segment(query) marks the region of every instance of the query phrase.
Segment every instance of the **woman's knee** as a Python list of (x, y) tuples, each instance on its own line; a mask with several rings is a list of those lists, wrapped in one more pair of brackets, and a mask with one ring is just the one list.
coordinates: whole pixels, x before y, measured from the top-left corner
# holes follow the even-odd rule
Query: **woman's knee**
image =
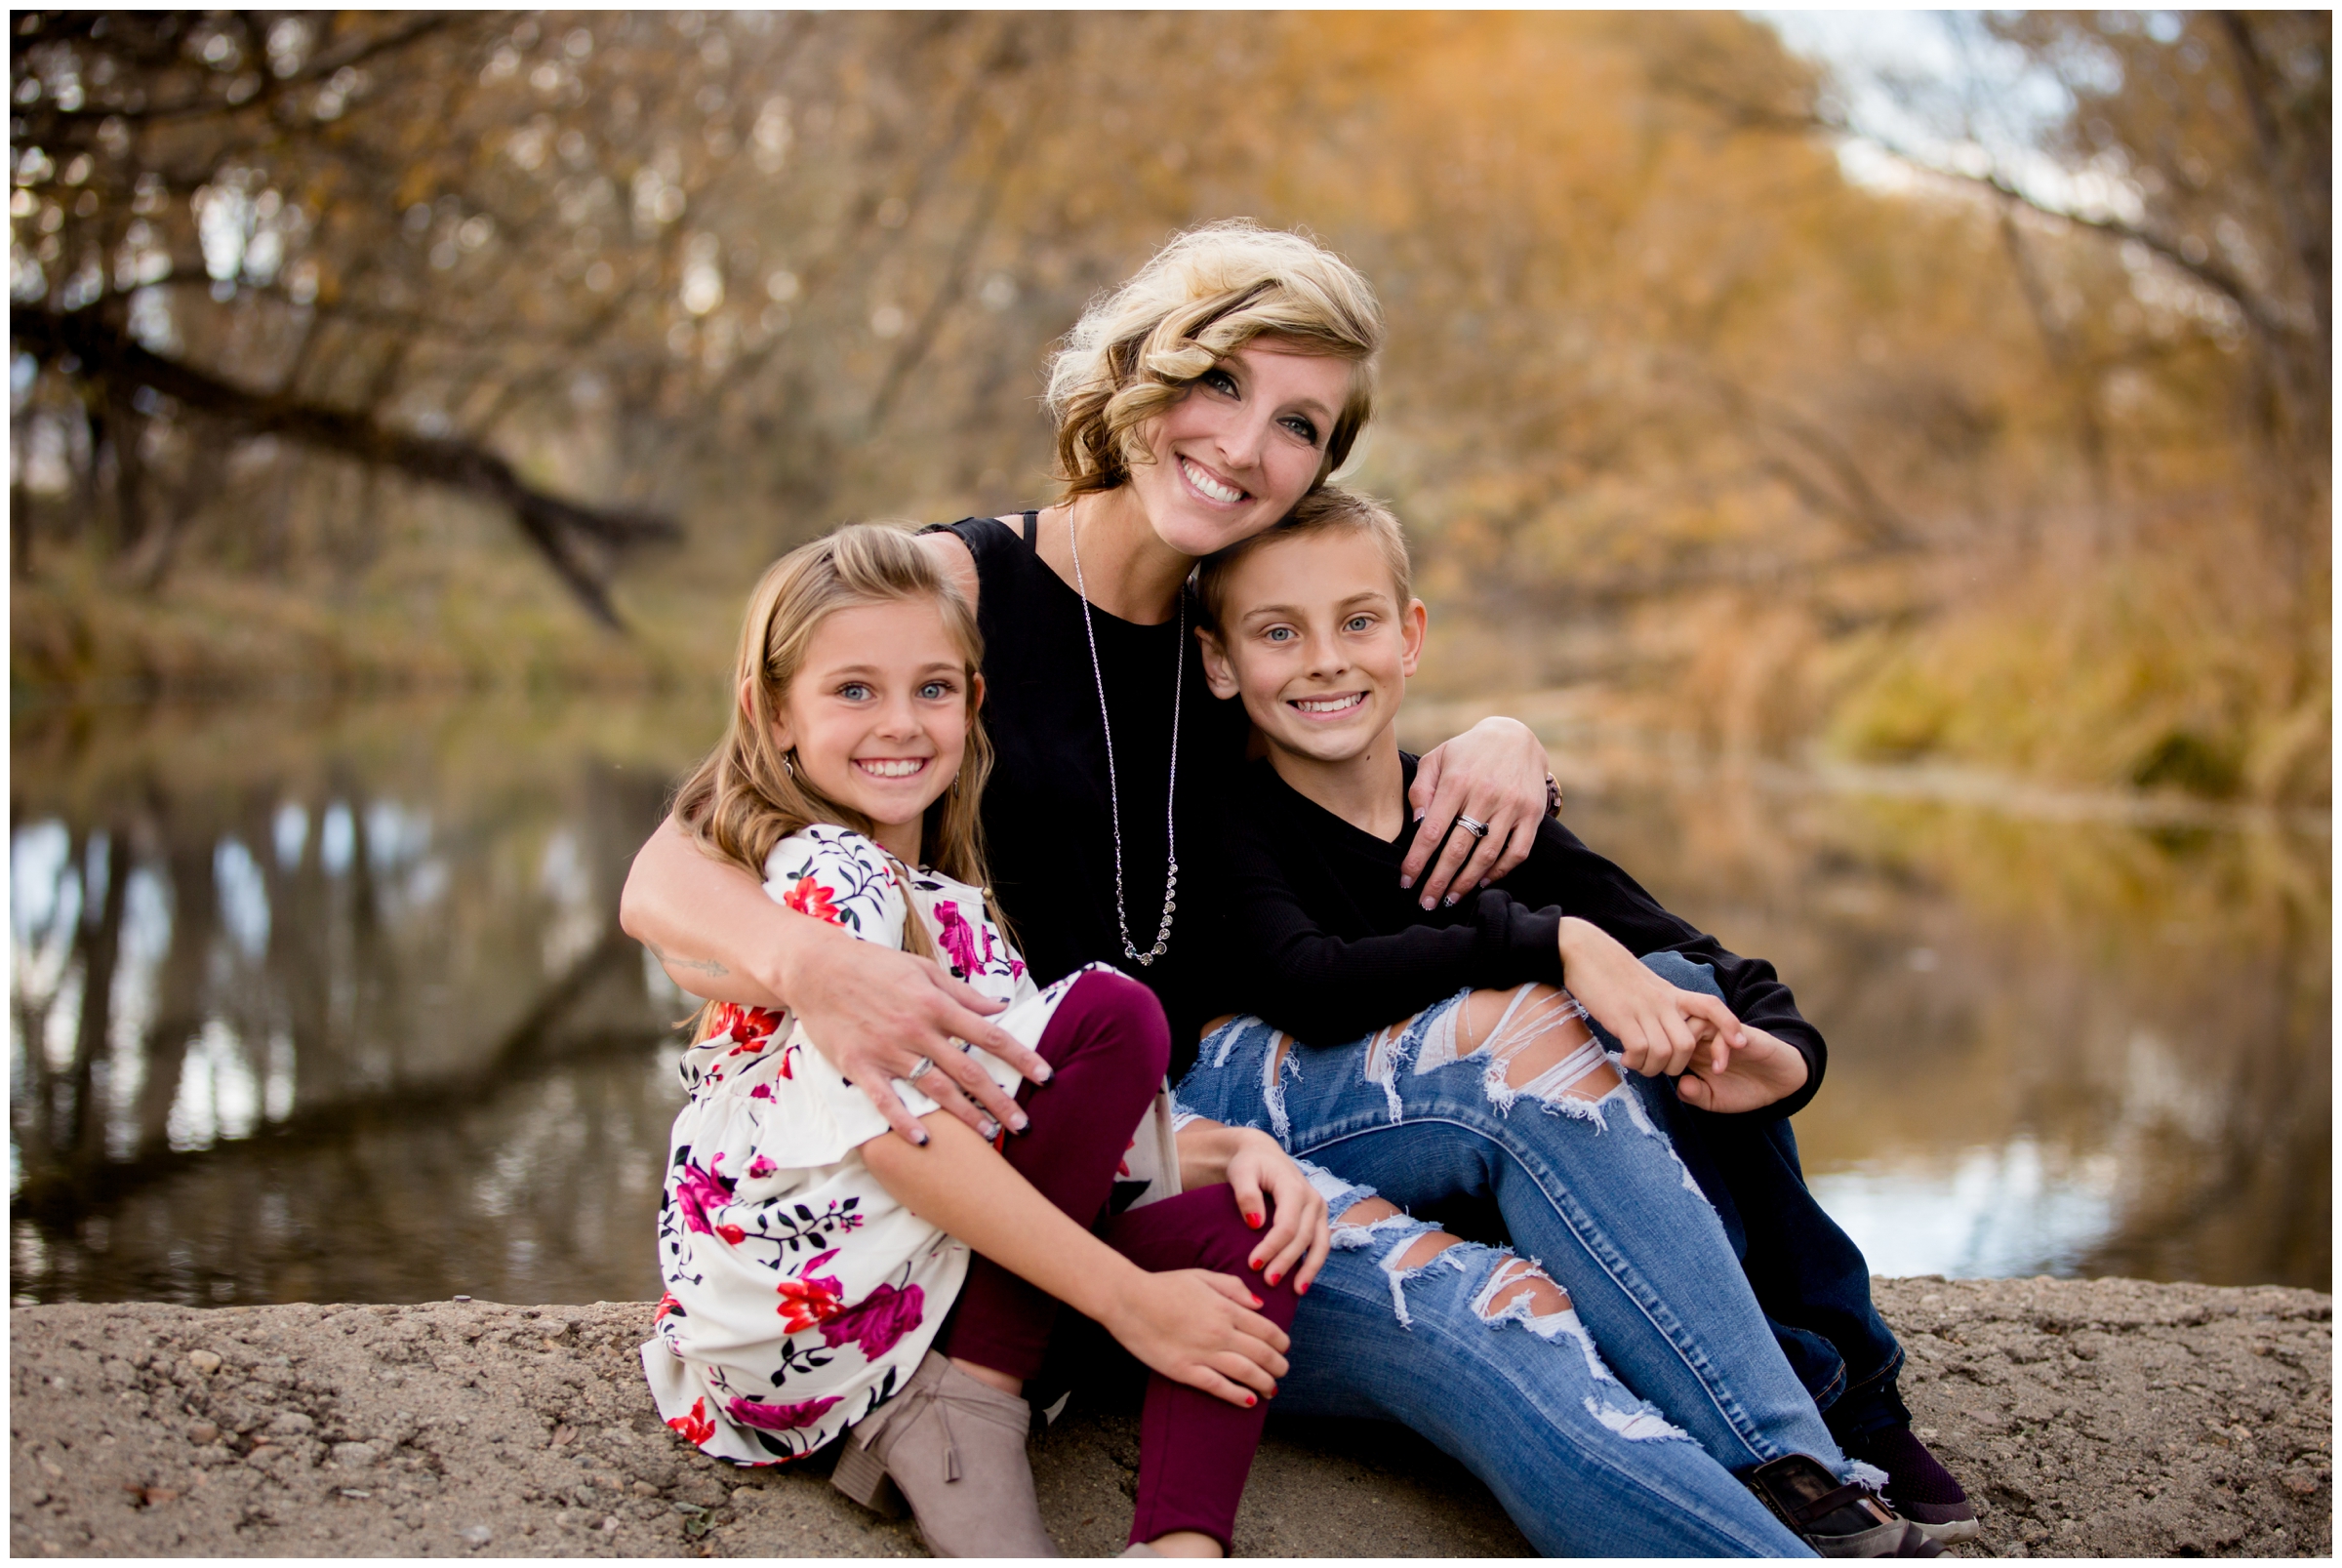
[(1474, 991), (1465, 998), (1459, 1025), (1459, 1056), (1485, 1056), (1493, 1069), (1486, 1077), (1490, 1093), (1506, 1106), (1522, 1094), (1548, 1102), (1560, 1098), (1595, 1101), (1616, 1089), (1620, 1081), (1589, 1025), (1584, 1009), (1568, 991), (1539, 982), (1511, 989)]
[(1723, 993), (1711, 966), (1676, 952), (1663, 950), (1645, 955), (1641, 960), (1646, 968), (1679, 989), (1701, 992), (1721, 999)]

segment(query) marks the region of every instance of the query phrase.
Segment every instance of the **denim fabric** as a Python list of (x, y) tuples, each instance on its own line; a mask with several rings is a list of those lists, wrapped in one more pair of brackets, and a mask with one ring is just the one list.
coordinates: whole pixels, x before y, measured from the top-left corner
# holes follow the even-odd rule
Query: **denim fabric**
[[(1647, 1098), (1705, 1193), (1709, 1196), (1787, 1358), (1840, 1441), (1912, 1420), (1895, 1385), (1904, 1353), (1873, 1303), (1869, 1266), (1856, 1245), (1816, 1202), (1806, 1186), (1790, 1121), (1713, 1114), (1681, 1103), (1671, 1080), (1651, 1080)], [(1645, 965), (1678, 987), (1721, 995), (1709, 967), (1670, 952), (1646, 957)]]
[[(1653, 1403), (1726, 1469), (1741, 1470), (1792, 1451), (1813, 1455), (1843, 1477), (1863, 1472), (1844, 1459), (1774, 1340), (1711, 1207), (1654, 1120), (1646, 1084), (1633, 1076), (1595, 1103), (1492, 1091), (1484, 1059), (1442, 1062), (1422, 1050), (1460, 996), (1422, 1014), (1378, 1054), (1360, 1044), (1327, 1051), (1294, 1046), (1270, 1077), (1282, 1037), (1256, 1019), (1238, 1019), (1211, 1036), (1178, 1093), (1183, 1107), (1229, 1122), (1268, 1127), (1289, 1150), (1408, 1208), (1464, 1192), (1493, 1195), (1516, 1245), (1569, 1292), (1577, 1313), (1625, 1386)], [(1419, 1308), (1411, 1295), (1382, 1303), (1404, 1341), (1383, 1336), (1390, 1363), (1358, 1361), (1357, 1322), (1329, 1331), (1312, 1311), (1321, 1285), (1304, 1300), (1284, 1407), (1391, 1414), (1444, 1443), (1509, 1501), (1521, 1498), (1523, 1530), (1558, 1527), (1533, 1518), (1538, 1505), (1516, 1433), (1483, 1438), (1510, 1421), (1472, 1401), (1447, 1410), (1407, 1406), (1396, 1362), (1437, 1387), (1470, 1385), (1480, 1375), (1468, 1348), (1502, 1340), (1467, 1309), (1472, 1294), (1437, 1291)], [(1329, 1294), (1328, 1301), (1371, 1297), (1369, 1280)], [(1514, 1377), (1520, 1389), (1554, 1369)], [(1407, 1304), (1411, 1324), (1397, 1324), (1397, 1300)], [(1540, 1412), (1554, 1401), (1543, 1394), (1525, 1401)]]
[[(1482, 1479), (1541, 1554), (1551, 1556), (1807, 1556), (1811, 1552), (1714, 1459), (1611, 1375), (1572, 1312), (1540, 1319), (1518, 1309), (1487, 1322), (1475, 1308), (1509, 1253), (1474, 1243), (1456, 1244), (1420, 1268), (1396, 1273), (1391, 1266), (1428, 1226), (1402, 1216), (1371, 1227), (1336, 1226), (1337, 1246), (1302, 1302), (1292, 1330), (1294, 1346), (1275, 1404), (1285, 1414), (1397, 1420), (1454, 1456)], [(1337, 1213), (1369, 1190), (1338, 1183)]]

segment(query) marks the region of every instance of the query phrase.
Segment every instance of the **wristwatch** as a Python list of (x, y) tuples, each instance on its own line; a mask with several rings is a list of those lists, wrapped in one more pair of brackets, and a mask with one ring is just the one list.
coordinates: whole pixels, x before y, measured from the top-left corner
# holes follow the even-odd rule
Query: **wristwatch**
[(1560, 818), (1562, 806), (1562, 793), (1555, 776), (1549, 771), (1546, 777), (1546, 816), (1556, 821)]

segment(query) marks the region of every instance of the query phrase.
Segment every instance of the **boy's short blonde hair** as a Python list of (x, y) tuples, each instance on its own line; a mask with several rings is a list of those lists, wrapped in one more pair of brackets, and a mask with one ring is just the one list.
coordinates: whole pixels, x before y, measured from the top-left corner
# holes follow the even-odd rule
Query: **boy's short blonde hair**
[(1375, 498), (1328, 484), (1307, 495), (1282, 521), (1205, 558), (1196, 569), (1195, 584), (1202, 625), (1217, 634), (1223, 629), (1228, 584), (1235, 566), (1256, 549), (1283, 540), (1334, 530), (1345, 530), (1368, 537), (1376, 546), (1392, 576), (1397, 605), (1402, 611), (1411, 599), (1411, 557), (1400, 525), (1389, 507)]
[(1245, 218), (1204, 224), (1177, 235), (1125, 284), (1094, 300), (1051, 360), (1045, 404), (1057, 427), (1058, 474), (1068, 497), (1117, 488), (1129, 479), (1133, 463), (1149, 461), (1139, 427), (1174, 405), (1195, 380), (1256, 338), (1273, 335), (1305, 351), (1349, 360), (1354, 367), (1348, 395), (1327, 440), (1319, 481), (1345, 462), (1373, 406), (1373, 360), (1386, 331), (1379, 303), (1366, 279), (1347, 261), (1301, 234), (1263, 228)]

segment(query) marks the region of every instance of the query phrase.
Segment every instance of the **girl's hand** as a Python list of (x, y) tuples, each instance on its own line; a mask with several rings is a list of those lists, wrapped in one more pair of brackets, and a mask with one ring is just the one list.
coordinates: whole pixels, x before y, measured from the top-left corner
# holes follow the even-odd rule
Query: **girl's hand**
[[(1505, 875), (1526, 858), (1546, 810), (1547, 753), (1541, 741), (1520, 721), (1496, 715), (1423, 755), (1408, 800), (1421, 825), (1401, 868), (1401, 887), (1421, 886), (1419, 902), (1427, 910)], [(1460, 814), (1487, 825), (1485, 837), (1447, 830)], [(1427, 877), (1425, 865), (1444, 836), (1446, 841)]]
[(1270, 1286), (1293, 1272), (1295, 1294), (1306, 1294), (1330, 1250), (1330, 1225), (1326, 1203), (1296, 1163), (1270, 1135), (1254, 1128), (1237, 1132), (1242, 1144), (1227, 1162), (1225, 1179), (1245, 1221), (1258, 1229), (1267, 1216), (1273, 1216), (1269, 1229), (1248, 1259), (1249, 1266), (1261, 1271)]
[(927, 1133), (909, 1113), (892, 1084), (925, 1056), (934, 1062), (915, 1086), (988, 1140), (997, 1131), (988, 1121), (1023, 1131), (1029, 1118), (957, 1041), (1000, 1058), (1035, 1084), (1047, 1081), (1053, 1070), (1039, 1056), (983, 1017), (1005, 1006), (947, 974), (934, 962), (825, 927), (817, 938), (801, 937), (796, 956), (779, 987), (827, 1059), (867, 1096), (898, 1135), (913, 1145), (927, 1143)]
[(1757, 1109), (1775, 1103), (1804, 1087), (1809, 1071), (1805, 1058), (1788, 1043), (1755, 1025), (1741, 1025), (1749, 1044), (1731, 1051), (1727, 1064), (1719, 1069), (1711, 1063), (1695, 1061), (1677, 1080), (1676, 1091), (1683, 1103), (1715, 1113), (1737, 1113)]
[(1100, 1320), (1114, 1338), (1151, 1370), (1245, 1408), (1276, 1393), (1275, 1381), (1287, 1371), (1288, 1336), (1256, 1310), (1261, 1302), (1230, 1275), (1204, 1269), (1185, 1269), (1155, 1273), (1134, 1271)]
[(1710, 1065), (1716, 1075), (1727, 1072), (1730, 1050), (1749, 1043), (1737, 1019), (1719, 999), (1676, 987), (1653, 973), (1613, 938), (1585, 920), (1565, 915), (1560, 924), (1559, 944), (1567, 988), (1620, 1042), (1627, 1066), (1646, 1076), (1683, 1074), (1703, 1042), (1711, 1045)]

